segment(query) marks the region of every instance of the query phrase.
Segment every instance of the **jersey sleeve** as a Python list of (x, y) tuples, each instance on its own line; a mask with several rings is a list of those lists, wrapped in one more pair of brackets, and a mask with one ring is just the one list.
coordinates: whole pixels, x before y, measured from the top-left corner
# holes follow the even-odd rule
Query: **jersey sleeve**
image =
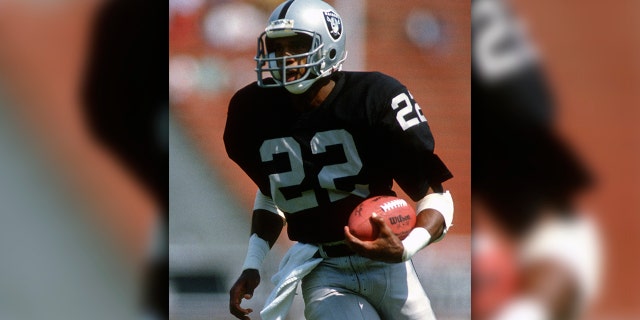
[(247, 86), (236, 93), (230, 101), (227, 116), (223, 139), (227, 154), (249, 177), (259, 187), (261, 194), (270, 195), (269, 182), (261, 172), (259, 155), (252, 151), (257, 149), (256, 144), (255, 135), (251, 133), (252, 128), (256, 128), (258, 124), (253, 122), (257, 117), (248, 117), (247, 114), (254, 114), (256, 110), (251, 110), (251, 106), (255, 104), (254, 97), (256, 96), (255, 91), (252, 86)]
[(396, 182), (415, 202), (425, 196), (430, 186), (438, 185), (452, 177), (451, 172), (439, 157), (434, 153), (435, 141), (427, 120), (420, 107), (406, 88), (398, 82), (392, 79), (387, 79), (386, 91), (382, 91), (386, 96), (379, 98), (380, 104), (376, 105), (376, 126), (381, 132), (380, 136), (384, 138), (381, 145), (384, 156), (388, 158), (387, 168)]

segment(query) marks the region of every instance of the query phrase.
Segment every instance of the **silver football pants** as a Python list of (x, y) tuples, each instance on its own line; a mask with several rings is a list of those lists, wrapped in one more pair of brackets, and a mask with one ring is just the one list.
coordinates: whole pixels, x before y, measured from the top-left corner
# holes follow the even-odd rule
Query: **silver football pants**
[(307, 320), (347, 320), (406, 319), (421, 320), (435, 319), (429, 300), (419, 280), (411, 262), (391, 264), (372, 260), (359, 256), (358, 255), (325, 259), (308, 275), (302, 280), (302, 291), (305, 303), (305, 316)]

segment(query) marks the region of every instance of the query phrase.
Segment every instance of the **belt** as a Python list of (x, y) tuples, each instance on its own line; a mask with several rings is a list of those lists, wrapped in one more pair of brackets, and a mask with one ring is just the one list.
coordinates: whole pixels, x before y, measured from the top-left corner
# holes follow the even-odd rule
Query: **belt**
[(318, 244), (319, 251), (315, 253), (314, 258), (330, 258), (350, 256), (355, 254), (345, 243), (341, 242), (337, 244)]

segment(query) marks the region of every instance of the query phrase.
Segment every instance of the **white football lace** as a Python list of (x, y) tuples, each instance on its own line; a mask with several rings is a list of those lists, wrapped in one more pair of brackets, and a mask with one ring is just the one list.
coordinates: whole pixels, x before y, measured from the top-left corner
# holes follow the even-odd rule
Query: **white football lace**
[(396, 208), (408, 206), (405, 200), (401, 199), (397, 199), (389, 202), (385, 203), (380, 206), (383, 211), (386, 212)]

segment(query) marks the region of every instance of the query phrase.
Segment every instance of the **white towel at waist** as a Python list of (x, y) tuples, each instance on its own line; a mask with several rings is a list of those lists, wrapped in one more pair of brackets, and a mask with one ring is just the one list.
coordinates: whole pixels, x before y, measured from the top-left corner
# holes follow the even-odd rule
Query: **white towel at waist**
[(323, 259), (313, 257), (318, 250), (317, 246), (309, 244), (296, 243), (290, 248), (281, 261), (278, 272), (272, 277), (271, 281), (276, 285), (268, 298), (262, 311), (260, 313), (263, 320), (280, 320), (285, 318), (292, 304), (296, 289), (298, 284), (302, 278), (311, 272)]

